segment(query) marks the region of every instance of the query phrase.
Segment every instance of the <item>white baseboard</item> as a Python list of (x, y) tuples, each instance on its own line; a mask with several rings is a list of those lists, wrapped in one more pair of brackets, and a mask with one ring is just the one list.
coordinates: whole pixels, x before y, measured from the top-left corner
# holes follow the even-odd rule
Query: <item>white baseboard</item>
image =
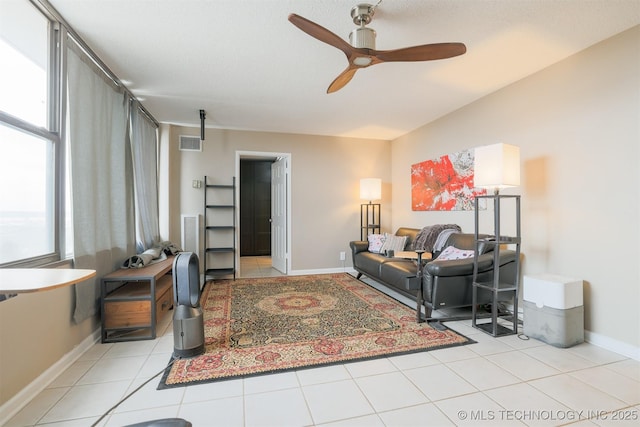
[(4, 425), (53, 381), (65, 370), (71, 365), (100, 339), (100, 329), (97, 329), (69, 352), (56, 362), (39, 376), (14, 396), (0, 407), (0, 426)]
[(585, 331), (585, 341), (597, 346), (632, 359), (640, 361), (640, 347), (636, 347), (627, 343), (622, 342), (609, 337), (586, 330)]
[(292, 276), (305, 275), (322, 274), (345, 273), (356, 274), (356, 272), (353, 268), (349, 267), (340, 267), (338, 268), (319, 269), (301, 270), (290, 270), (288, 274)]

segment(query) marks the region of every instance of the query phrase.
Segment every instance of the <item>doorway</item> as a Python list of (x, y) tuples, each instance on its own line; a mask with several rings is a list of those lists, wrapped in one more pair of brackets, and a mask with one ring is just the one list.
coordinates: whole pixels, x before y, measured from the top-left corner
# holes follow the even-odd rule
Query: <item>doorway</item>
[(252, 256), (257, 257), (271, 256), (271, 166), (274, 160), (252, 159), (240, 159), (240, 166), (240, 242), (240, 257)]
[(288, 216), (290, 209), (290, 153), (243, 152), (236, 152), (236, 174), (239, 178), (237, 198), (238, 209), (236, 213), (239, 227), (237, 235), (239, 250), (236, 254), (240, 277), (261, 277), (288, 274), (290, 263), (290, 222)]

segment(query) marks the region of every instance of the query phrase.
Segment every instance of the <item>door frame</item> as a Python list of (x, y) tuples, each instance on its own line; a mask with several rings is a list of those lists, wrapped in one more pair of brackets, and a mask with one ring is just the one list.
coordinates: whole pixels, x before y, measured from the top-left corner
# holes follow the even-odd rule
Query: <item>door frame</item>
[[(291, 168), (291, 153), (275, 152), (251, 151), (237, 150), (235, 153), (235, 176), (239, 178), (237, 180), (236, 203), (237, 209), (235, 213), (236, 217), (236, 222), (238, 229), (235, 237), (236, 241), (236, 249), (239, 248), (240, 240), (240, 185), (242, 185), (240, 181), (240, 159), (266, 160), (275, 160), (279, 158), (287, 158), (286, 199), (286, 243), (287, 247), (286, 256), (286, 269), (285, 274), (290, 274), (292, 262), (291, 243)], [(235, 253), (236, 265), (240, 266), (240, 252), (239, 249)]]

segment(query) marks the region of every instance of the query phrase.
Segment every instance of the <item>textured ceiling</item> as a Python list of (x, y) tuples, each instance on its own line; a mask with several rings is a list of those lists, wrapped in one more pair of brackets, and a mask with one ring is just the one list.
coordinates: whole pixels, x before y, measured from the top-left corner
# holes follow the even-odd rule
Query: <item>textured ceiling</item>
[(359, 71), (345, 89), (326, 95), (327, 86), (348, 65), (344, 53), (311, 37), (288, 22), (288, 14), (296, 13), (347, 39), (354, 26), (349, 13), (356, 0), (48, 0), (64, 18), (160, 122), (199, 126), (199, 109), (207, 110), (206, 127), (382, 139), (391, 140), (635, 25), (640, 24), (640, 0), (382, 0), (370, 25), (377, 33), (377, 49), (384, 50), (438, 42), (464, 42), (467, 47), (466, 55), (441, 61), (379, 64)]

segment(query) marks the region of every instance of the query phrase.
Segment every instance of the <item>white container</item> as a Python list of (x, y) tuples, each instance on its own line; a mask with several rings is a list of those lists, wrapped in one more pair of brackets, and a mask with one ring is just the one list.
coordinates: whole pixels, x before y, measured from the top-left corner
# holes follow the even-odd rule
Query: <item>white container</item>
[(565, 348), (584, 342), (584, 334), (583, 281), (551, 274), (542, 274), (533, 276), (524, 276), (523, 285), (523, 298), (524, 334), (555, 346)]
[(533, 276), (524, 276), (524, 288), (523, 299), (527, 301), (534, 302), (540, 309), (544, 306), (559, 309), (567, 309), (583, 305), (583, 281), (551, 274), (542, 274)]

